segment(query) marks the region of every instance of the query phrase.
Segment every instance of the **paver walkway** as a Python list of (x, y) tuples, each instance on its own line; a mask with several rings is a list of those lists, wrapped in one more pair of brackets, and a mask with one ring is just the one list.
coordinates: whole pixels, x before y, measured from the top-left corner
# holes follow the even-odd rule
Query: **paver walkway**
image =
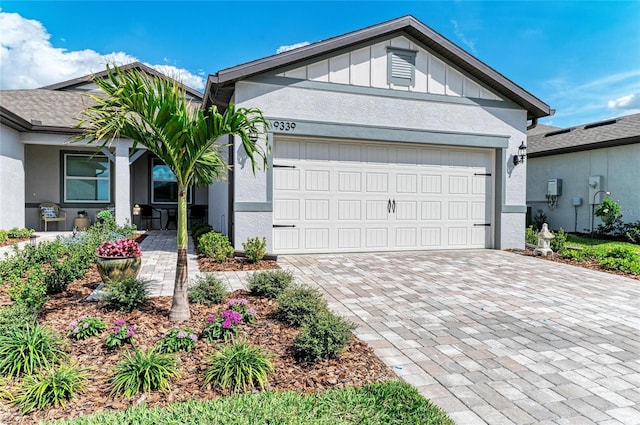
[(494, 250), (479, 251), (281, 256), (278, 263), (294, 272), (299, 281), (322, 288), (333, 310), (357, 323), (357, 336), (374, 347), (378, 356), (400, 376), (441, 407), (460, 425), (487, 424), (640, 424), (640, 282), (619, 276)]

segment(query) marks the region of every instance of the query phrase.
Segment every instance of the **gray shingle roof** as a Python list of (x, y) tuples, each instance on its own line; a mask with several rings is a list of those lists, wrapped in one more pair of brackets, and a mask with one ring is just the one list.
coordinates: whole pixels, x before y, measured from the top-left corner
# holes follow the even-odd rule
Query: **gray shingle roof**
[(81, 111), (94, 104), (92, 100), (81, 92), (62, 91), (43, 89), (27, 89), (23, 90), (0, 90), (0, 105), (14, 114), (35, 126), (54, 127), (73, 128), (77, 123)]
[(585, 150), (636, 143), (640, 143), (640, 113), (593, 123), (591, 123), (565, 129), (552, 128), (548, 131), (534, 133), (529, 131), (528, 138), (528, 156), (536, 157), (576, 151)]

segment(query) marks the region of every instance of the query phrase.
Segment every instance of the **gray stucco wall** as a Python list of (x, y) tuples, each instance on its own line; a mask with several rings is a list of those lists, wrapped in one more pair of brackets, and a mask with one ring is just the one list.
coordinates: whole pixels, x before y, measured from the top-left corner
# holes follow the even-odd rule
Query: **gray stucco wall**
[(20, 140), (20, 134), (16, 131), (4, 125), (0, 125), (0, 199), (2, 199), (3, 206), (0, 210), (0, 228), (5, 230), (15, 227), (25, 227), (25, 217), (24, 204), (25, 200), (24, 181), (25, 177), (24, 156), (24, 146)]
[[(236, 85), (235, 100), (237, 105), (260, 108), (270, 119), (302, 120), (313, 122), (333, 124), (348, 124), (352, 126), (376, 126), (392, 129), (432, 132), (480, 134), (509, 137), (509, 146), (505, 155), (496, 155), (501, 159), (500, 174), (505, 177), (504, 193), (496, 193), (502, 200), (495, 213), (496, 228), (502, 229), (495, 242), (496, 248), (524, 247), (524, 239), (526, 166), (512, 167), (511, 158), (522, 141), (526, 141), (526, 112), (510, 103), (486, 105), (481, 103), (463, 102), (445, 96), (437, 97), (437, 101), (429, 101), (422, 99), (383, 97), (357, 92), (333, 91), (331, 83), (318, 83), (310, 88), (286, 84), (282, 85), (261, 81), (243, 81)], [(235, 185), (235, 203), (268, 203), (272, 194), (267, 193), (267, 173), (259, 172), (254, 175), (248, 162), (242, 162), (243, 151), (237, 139), (235, 149), (236, 158), (234, 171)], [(234, 242), (237, 250), (248, 237), (265, 236), (268, 242), (268, 250), (272, 250), (272, 213), (268, 211), (241, 211), (234, 214), (235, 238)], [(518, 210), (503, 211), (502, 205), (521, 206)]]
[[(625, 222), (634, 222), (640, 219), (640, 144), (629, 145), (533, 158), (528, 159), (527, 194), (527, 204), (532, 207), (532, 214), (536, 214), (537, 209), (543, 210), (547, 216), (550, 228), (555, 229), (563, 228), (568, 231), (589, 232), (592, 210), (590, 203), (588, 180), (590, 176), (603, 176), (603, 190), (611, 191), (611, 198), (619, 202)], [(547, 190), (547, 180), (560, 177), (563, 181), (562, 195), (559, 197), (557, 206), (550, 207), (545, 197)], [(582, 205), (576, 208), (572, 204), (572, 198), (577, 196), (582, 197)], [(596, 217), (594, 228), (602, 222)]]

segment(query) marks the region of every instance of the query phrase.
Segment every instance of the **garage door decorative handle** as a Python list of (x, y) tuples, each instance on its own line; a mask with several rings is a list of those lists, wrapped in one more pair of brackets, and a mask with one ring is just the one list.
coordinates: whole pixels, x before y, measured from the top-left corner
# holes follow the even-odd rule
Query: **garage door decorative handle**
[(389, 198), (388, 203), (388, 213), (391, 213), (392, 203), (391, 205), (391, 201)]
[(396, 211), (396, 203), (395, 198), (392, 203), (392, 210), (394, 214)]
[(272, 227), (275, 228), (295, 228), (296, 226), (292, 224), (291, 225), (287, 225), (273, 224)]

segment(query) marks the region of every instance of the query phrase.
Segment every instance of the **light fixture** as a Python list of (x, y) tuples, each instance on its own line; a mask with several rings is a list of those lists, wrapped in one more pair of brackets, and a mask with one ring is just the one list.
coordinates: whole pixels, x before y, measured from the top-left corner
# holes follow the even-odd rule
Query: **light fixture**
[(137, 204), (135, 204), (133, 208), (132, 212), (134, 216), (139, 215), (140, 215), (141, 211), (141, 209), (139, 205)]
[(29, 237), (30, 243), (32, 247), (35, 247), (37, 245), (36, 236), (35, 234), (31, 234)]
[(519, 146), (517, 155), (513, 155), (513, 161), (514, 165), (517, 165), (521, 163), (524, 163), (527, 156), (527, 147), (524, 143), (524, 140)]

